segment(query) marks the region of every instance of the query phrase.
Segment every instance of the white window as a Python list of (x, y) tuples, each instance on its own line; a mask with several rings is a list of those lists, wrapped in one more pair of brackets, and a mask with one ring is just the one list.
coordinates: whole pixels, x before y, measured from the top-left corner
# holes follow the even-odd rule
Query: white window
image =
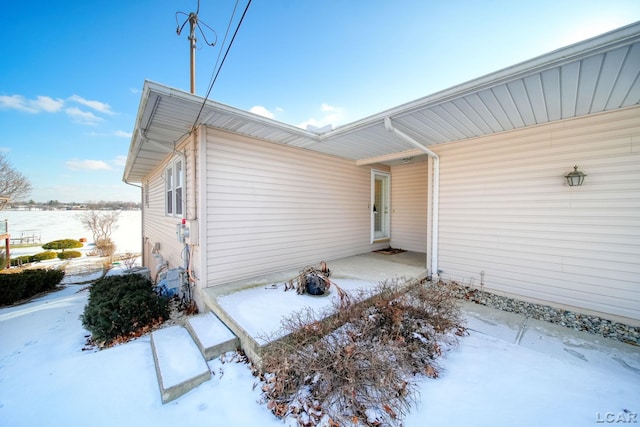
[(183, 212), (183, 164), (182, 159), (178, 158), (171, 162), (165, 171), (166, 204), (166, 214), (172, 216), (182, 216)]

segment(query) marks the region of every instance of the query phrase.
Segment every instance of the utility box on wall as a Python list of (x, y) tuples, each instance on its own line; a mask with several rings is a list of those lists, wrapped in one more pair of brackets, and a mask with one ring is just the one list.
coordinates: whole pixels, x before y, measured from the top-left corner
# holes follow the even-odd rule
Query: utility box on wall
[(199, 243), (199, 233), (198, 220), (187, 220), (187, 227), (189, 227), (189, 234), (187, 238), (187, 242), (191, 245), (198, 245)]
[(198, 220), (184, 220), (176, 225), (176, 236), (179, 243), (194, 245), (198, 244)]

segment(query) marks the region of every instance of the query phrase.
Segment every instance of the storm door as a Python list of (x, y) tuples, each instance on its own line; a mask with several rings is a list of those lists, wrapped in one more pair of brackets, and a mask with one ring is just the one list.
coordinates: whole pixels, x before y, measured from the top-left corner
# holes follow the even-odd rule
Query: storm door
[(372, 170), (371, 191), (371, 230), (372, 242), (390, 238), (390, 173)]

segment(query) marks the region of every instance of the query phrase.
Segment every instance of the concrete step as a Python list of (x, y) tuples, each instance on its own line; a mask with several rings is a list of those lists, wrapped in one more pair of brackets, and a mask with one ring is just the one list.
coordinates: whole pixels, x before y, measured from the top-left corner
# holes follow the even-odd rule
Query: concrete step
[(211, 360), (228, 351), (235, 351), (240, 347), (240, 343), (238, 339), (231, 331), (213, 312), (208, 312), (204, 314), (188, 318), (186, 326), (200, 350), (202, 354), (207, 361)]
[(209, 367), (198, 347), (185, 327), (175, 325), (155, 331), (151, 334), (151, 345), (161, 394), (162, 402), (166, 403), (187, 393), (209, 379), (211, 375)]

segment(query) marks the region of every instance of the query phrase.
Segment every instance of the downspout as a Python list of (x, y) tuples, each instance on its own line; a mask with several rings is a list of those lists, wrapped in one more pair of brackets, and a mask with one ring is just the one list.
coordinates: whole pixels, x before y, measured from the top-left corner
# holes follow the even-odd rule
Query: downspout
[(434, 152), (430, 150), (410, 136), (394, 127), (391, 121), (390, 117), (385, 117), (384, 120), (385, 129), (390, 132), (394, 133), (402, 139), (421, 150), (426, 154), (433, 159), (433, 173), (432, 192), (433, 196), (432, 207), (432, 241), (431, 258), (432, 280), (437, 282), (439, 274), (438, 265), (438, 252), (439, 208), (439, 156)]

